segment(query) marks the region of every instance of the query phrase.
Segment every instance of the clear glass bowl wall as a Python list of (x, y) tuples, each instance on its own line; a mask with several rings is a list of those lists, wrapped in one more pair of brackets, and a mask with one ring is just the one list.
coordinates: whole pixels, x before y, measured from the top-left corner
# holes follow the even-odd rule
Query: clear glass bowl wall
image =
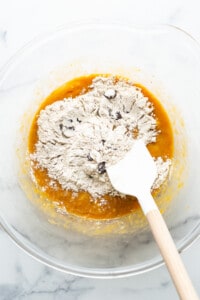
[[(167, 110), (173, 126), (175, 135), (175, 156), (177, 172), (181, 175), (179, 179), (174, 177), (171, 186), (172, 190), (179, 189), (166, 209), (165, 217), (173, 237), (180, 251), (186, 248), (199, 236), (200, 226), (200, 200), (200, 186), (198, 182), (198, 167), (200, 163), (199, 153), (200, 149), (200, 120), (198, 115), (200, 94), (199, 80), (200, 76), (200, 63), (199, 46), (190, 36), (179, 29), (169, 26), (152, 26), (136, 28), (128, 24), (85, 23), (81, 24), (72, 24), (40, 37), (31, 42), (20, 51), (5, 65), (0, 74), (0, 123), (1, 151), (0, 160), (1, 170), (0, 183), (1, 193), (0, 210), (1, 224), (16, 243), (34, 257), (54, 268), (67, 272), (84, 276), (99, 277), (114, 277), (142, 273), (160, 265), (162, 261), (152, 236), (143, 218), (142, 226), (137, 226), (137, 216), (118, 220), (98, 222), (82, 220), (70, 215), (66, 217), (68, 221), (65, 227), (55, 225), (56, 216), (45, 215), (37, 206), (27, 199), (27, 195), (21, 187), (26, 180), (31, 192), (31, 183), (25, 171), (18, 173), (26, 153), (27, 134), (30, 127), (30, 121), (39, 104), (53, 89), (72, 78), (93, 73), (111, 73), (125, 76), (144, 85), (160, 99)], [(21, 131), (17, 131), (22, 123)], [(16, 146), (18, 150), (16, 155)]]

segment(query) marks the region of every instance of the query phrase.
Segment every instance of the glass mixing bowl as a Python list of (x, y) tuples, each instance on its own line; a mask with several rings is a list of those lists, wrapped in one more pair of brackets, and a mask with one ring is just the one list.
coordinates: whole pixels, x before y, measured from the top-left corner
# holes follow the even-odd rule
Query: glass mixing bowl
[(36, 38), (21, 50), (5, 65), (0, 74), (0, 139), (1, 143), (0, 158), (1, 171), (0, 176), (0, 189), (1, 193), (0, 210), (1, 225), (14, 241), (29, 254), (47, 265), (62, 271), (84, 276), (99, 277), (116, 277), (136, 274), (148, 271), (162, 264), (162, 259), (144, 218), (141, 213), (110, 221), (85, 220), (72, 215), (60, 216), (49, 208), (44, 208), (33, 189), (32, 183), (27, 173), (26, 157), (26, 142), (31, 120), (40, 102), (55, 88), (74, 77), (94, 73), (110, 73), (124, 76), (142, 84), (155, 94), (163, 104), (167, 111), (173, 127), (175, 139), (175, 149), (174, 166), (165, 200), (158, 199), (158, 205), (163, 212), (168, 226), (180, 252), (187, 248), (200, 234), (200, 186), (198, 182), (200, 159), (200, 124), (199, 111), (200, 87), (199, 83), (200, 73), (200, 53), (198, 45), (191, 36), (177, 28), (165, 25), (142, 27), (135, 27), (130, 24), (92, 22), (90, 23), (72, 24)]

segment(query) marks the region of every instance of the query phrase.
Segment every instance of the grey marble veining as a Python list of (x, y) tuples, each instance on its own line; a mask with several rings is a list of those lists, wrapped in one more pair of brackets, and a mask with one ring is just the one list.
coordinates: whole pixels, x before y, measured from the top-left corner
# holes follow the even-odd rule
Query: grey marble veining
[(169, 289), (170, 283), (168, 276), (162, 274), (158, 283), (156, 278), (149, 282), (145, 282), (141, 285), (137, 285), (140, 281), (138, 277), (136, 280), (129, 278), (114, 280), (99, 280), (89, 279), (67, 275), (52, 270), (34, 261), (29, 257), (24, 256), (24, 253), (17, 249), (15, 247), (7, 238), (5, 234), (2, 232), (0, 238), (4, 245), (1, 253), (7, 248), (8, 262), (0, 266), (5, 268), (5, 272), (0, 277), (1, 282), (0, 287), (0, 299), (21, 299), (65, 299), (66, 295), (70, 299), (91, 299), (99, 294), (99, 299), (104, 296), (104, 299), (109, 299), (112, 295), (116, 297), (112, 299), (120, 299), (120, 295), (126, 295), (128, 299), (135, 295), (139, 295), (143, 293), (144, 285), (146, 290), (153, 294), (155, 290), (165, 289)]
[[(5, 233), (0, 233), (1, 244), (0, 255), (5, 258), (0, 263), (1, 268), (0, 279), (0, 300), (15, 299), (62, 299), (72, 299), (89, 300), (98, 297), (97, 299), (124, 299), (125, 295), (128, 300), (137, 297), (137, 299), (149, 299), (149, 297), (156, 299), (161, 297), (165, 299), (178, 299), (175, 291), (165, 267), (159, 269), (146, 274), (128, 278), (111, 280), (99, 280), (83, 278), (64, 274), (53, 270), (35, 261), (15, 246)], [(191, 258), (198, 260), (200, 247), (198, 243), (189, 250), (183, 254), (184, 261), (196, 287), (200, 288), (199, 284), (199, 265), (195, 265), (190, 262)]]
[[(38, 34), (70, 21), (75, 20), (97, 18), (111, 18), (111, 16), (134, 23), (167, 23), (179, 26), (188, 31), (200, 41), (200, 20), (199, 16), (200, 4), (199, 0), (185, 0), (163, 1), (155, 0), (149, 1), (145, 0), (137, 1), (133, 0), (115, 1), (93, 1), (89, 0), (68, 2), (64, 0), (57, 1), (53, 0), (6, 1), (0, 0), (0, 67), (23, 45)], [(164, 266), (148, 273), (129, 278), (102, 280), (83, 278), (58, 272), (34, 260), (15, 245), (0, 227), (0, 300), (88, 300), (99, 299), (110, 300), (135, 299), (139, 300), (160, 299), (169, 299), (174, 300), (178, 298), (169, 276)], [(200, 295), (200, 241), (198, 241), (181, 255), (197, 290)], [(2, 196), (5, 188), (15, 188), (4, 178), (0, 179), (0, 192)], [(32, 83), (24, 81), (17, 85), (0, 90), (0, 94), (12, 93), (12, 89), (17, 88), (21, 85)], [(184, 222), (193, 222), (194, 218), (200, 218), (198, 213)], [(149, 240), (143, 240), (144, 244)]]
[(1, 30), (0, 33), (0, 40), (2, 44), (6, 44), (7, 35), (7, 31), (5, 30)]

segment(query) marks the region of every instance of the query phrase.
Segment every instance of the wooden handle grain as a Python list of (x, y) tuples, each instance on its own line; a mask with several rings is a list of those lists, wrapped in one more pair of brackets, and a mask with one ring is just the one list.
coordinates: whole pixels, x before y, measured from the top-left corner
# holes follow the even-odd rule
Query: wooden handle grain
[(159, 210), (150, 210), (146, 215), (148, 221), (155, 239), (157, 243), (159, 248), (170, 274), (181, 300), (200, 300), (194, 288), (185, 268), (178, 252), (173, 241), (168, 229), (162, 216)]

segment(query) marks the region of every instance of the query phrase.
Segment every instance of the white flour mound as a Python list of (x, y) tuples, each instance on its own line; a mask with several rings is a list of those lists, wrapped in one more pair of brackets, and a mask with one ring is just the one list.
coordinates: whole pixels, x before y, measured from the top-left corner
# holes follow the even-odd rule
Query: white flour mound
[[(64, 99), (47, 106), (40, 113), (38, 120), (38, 140), (35, 153), (31, 154), (30, 158), (36, 163), (37, 167), (46, 169), (50, 178), (59, 182), (63, 189), (70, 190), (77, 192), (81, 190), (88, 191), (94, 199), (105, 194), (125, 196), (116, 191), (112, 186), (106, 172), (106, 166), (116, 163), (119, 159), (123, 158), (126, 152), (130, 150), (134, 143), (133, 131), (137, 132), (137, 138), (143, 139), (146, 145), (156, 141), (156, 137), (159, 133), (156, 129), (156, 121), (153, 115), (153, 106), (142, 93), (140, 88), (136, 87), (130, 82), (122, 80), (116, 81), (114, 77), (96, 77), (93, 81), (88, 92), (73, 98)], [(158, 171), (158, 178), (156, 179), (152, 188), (158, 188), (167, 178), (171, 161), (170, 159), (164, 160), (160, 157), (155, 159)]]

